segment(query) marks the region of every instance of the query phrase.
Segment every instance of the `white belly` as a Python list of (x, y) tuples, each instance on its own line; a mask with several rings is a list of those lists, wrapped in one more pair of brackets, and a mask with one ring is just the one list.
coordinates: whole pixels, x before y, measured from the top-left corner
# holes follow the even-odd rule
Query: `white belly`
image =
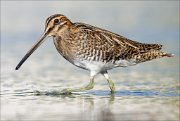
[(90, 61), (84, 60), (78, 61), (80, 60), (75, 60), (74, 62), (74, 66), (75, 65), (82, 68), (86, 69), (93, 72), (98, 73), (104, 72), (113, 68), (118, 67), (123, 67), (135, 65), (137, 63), (132, 62), (134, 61), (121, 60), (114, 62), (116, 63), (108, 62), (107, 63), (100, 61)]

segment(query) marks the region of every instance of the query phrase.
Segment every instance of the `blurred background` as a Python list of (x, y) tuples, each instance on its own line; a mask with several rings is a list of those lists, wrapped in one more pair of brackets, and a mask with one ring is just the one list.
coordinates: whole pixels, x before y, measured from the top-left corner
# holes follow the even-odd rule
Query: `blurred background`
[[(101, 1), (1, 1), (1, 120), (24, 119), (29, 119), (33, 120), (42, 119), (55, 119), (60, 120), (77, 119), (104, 120), (103, 118), (111, 120), (132, 120), (136, 119), (143, 120), (179, 120), (179, 96), (180, 92), (179, 75), (179, 54), (180, 10), (179, 1)], [(166, 52), (174, 53), (176, 57), (170, 58), (164, 58), (140, 64), (136, 66), (125, 68), (117, 68), (110, 71), (110, 75), (115, 83), (117, 92), (113, 95), (109, 94), (109, 89), (106, 81), (103, 77), (98, 76), (95, 81), (95, 86), (93, 90), (81, 95), (66, 96), (42, 95), (38, 96), (33, 93), (35, 91), (47, 91), (51, 92), (52, 89), (62, 89), (66, 87), (77, 87), (88, 84), (89, 78), (89, 73), (72, 65), (60, 56), (56, 50), (53, 43), (52, 38), (48, 38), (31, 56), (22, 66), (19, 71), (14, 70), (20, 60), (31, 47), (40, 37), (44, 30), (46, 18), (53, 14), (64, 14), (73, 22), (82, 22), (106, 29), (113, 32), (124, 36), (130, 39), (145, 43), (158, 43), (163, 45), (163, 50)]]

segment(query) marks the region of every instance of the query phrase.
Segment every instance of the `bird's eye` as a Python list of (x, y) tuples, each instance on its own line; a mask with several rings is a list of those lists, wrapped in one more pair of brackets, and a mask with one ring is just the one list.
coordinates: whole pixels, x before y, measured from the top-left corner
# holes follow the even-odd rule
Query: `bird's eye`
[(55, 19), (54, 22), (56, 24), (60, 23), (59, 22), (59, 19)]

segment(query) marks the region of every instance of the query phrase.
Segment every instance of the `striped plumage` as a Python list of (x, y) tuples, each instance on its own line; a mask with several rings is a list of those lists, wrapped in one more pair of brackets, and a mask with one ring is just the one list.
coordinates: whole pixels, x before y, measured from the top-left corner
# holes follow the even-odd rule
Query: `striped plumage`
[[(90, 71), (91, 81), (89, 85), (82, 89), (83, 90), (92, 88), (94, 76), (100, 73), (104, 75), (108, 81), (110, 85), (111, 91), (114, 92), (114, 85), (112, 81), (108, 78), (107, 70), (117, 67), (122, 67), (134, 65), (143, 62), (158, 58), (165, 56), (171, 57), (173, 55), (160, 51), (163, 45), (157, 44), (149, 44), (137, 42), (111, 32), (103, 29), (86, 24), (82, 23), (73, 23), (65, 16), (61, 14), (57, 14), (49, 17), (46, 21), (45, 33), (39, 43), (32, 48), (25, 56), (22, 60), (17, 67), (17, 70), (21, 65), (27, 58), (43, 41), (46, 36), (53, 36), (55, 45), (59, 53), (70, 62), (75, 65), (82, 68)], [(76, 89), (72, 90), (65, 90), (65, 93), (73, 91), (80, 91)]]
[[(63, 30), (63, 34), (62, 32), (57, 32), (57, 35), (54, 35), (54, 42), (58, 51), (60, 52), (60, 54), (72, 63), (76, 65), (76, 63), (74, 63), (74, 60), (81, 61), (86, 60), (91, 62), (93, 61), (97, 61), (104, 62), (104, 64), (108, 63), (112, 63), (113, 67), (122, 66), (130, 66), (128, 65), (124, 65), (120, 63), (118, 63), (120, 59), (121, 60), (126, 60), (132, 62), (128, 64), (135, 64), (153, 59), (162, 57), (168, 54), (165, 53), (160, 51), (162, 45), (156, 44), (148, 44), (136, 42), (119, 35), (113, 33), (106, 30), (82, 23), (73, 23), (63, 15), (59, 15), (63, 18), (60, 19), (61, 22), (65, 21), (69, 21), (69, 25), (64, 25), (64, 27), (67, 31)], [(53, 16), (48, 20), (50, 21), (55, 17)], [(82, 63), (81, 65), (80, 63), (80, 67), (85, 68)]]

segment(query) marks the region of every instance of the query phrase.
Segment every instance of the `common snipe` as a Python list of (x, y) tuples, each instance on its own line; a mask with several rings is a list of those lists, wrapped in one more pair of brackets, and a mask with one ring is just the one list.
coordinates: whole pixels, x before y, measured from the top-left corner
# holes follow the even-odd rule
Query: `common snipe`
[(56, 14), (47, 18), (45, 26), (45, 30), (43, 35), (41, 39), (32, 47), (22, 59), (17, 66), (16, 70), (20, 68), (20, 67), (29, 56), (43, 43), (46, 37), (51, 36), (53, 37), (56, 48), (61, 55), (68, 61), (76, 66), (90, 71), (90, 83), (86, 86), (81, 88), (75, 89), (66, 89), (61, 92), (68, 94), (72, 92), (89, 90), (93, 88), (95, 75), (100, 74), (104, 75), (108, 82), (112, 93), (116, 90), (113, 81), (109, 77), (107, 71), (113, 68), (118, 67), (123, 67), (135, 65), (139, 63), (166, 56), (171, 57), (174, 55), (160, 51), (163, 45), (157, 44), (147, 44), (138, 42), (131, 40), (119, 35), (103, 29), (97, 27), (82, 23), (73, 23), (65, 16), (61, 14)]

